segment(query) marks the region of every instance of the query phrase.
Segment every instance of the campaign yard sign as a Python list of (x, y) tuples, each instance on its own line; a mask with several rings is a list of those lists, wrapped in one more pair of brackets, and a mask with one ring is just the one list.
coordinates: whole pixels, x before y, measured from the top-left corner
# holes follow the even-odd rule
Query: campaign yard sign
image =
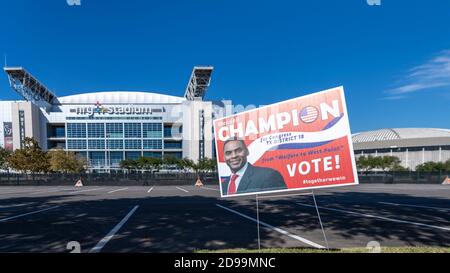
[(351, 134), (345, 100), (343, 86), (296, 98), (215, 120), (214, 129), (220, 183), (221, 197), (227, 197), (256, 194), (352, 185), (358, 184), (358, 179), (352, 144)]

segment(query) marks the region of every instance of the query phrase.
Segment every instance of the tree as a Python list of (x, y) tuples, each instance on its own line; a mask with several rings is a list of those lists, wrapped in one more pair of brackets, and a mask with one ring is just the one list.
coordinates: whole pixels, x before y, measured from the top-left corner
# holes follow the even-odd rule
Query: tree
[(216, 170), (216, 160), (211, 159), (207, 158), (200, 159), (196, 162), (188, 158), (185, 158), (181, 161), (184, 167), (184, 168), (192, 170), (196, 173), (197, 179), (198, 180), (200, 180), (200, 173), (204, 171), (212, 171)]
[(5, 149), (2, 147), (0, 147), (0, 169), (3, 170), (8, 170), (9, 168), (9, 166), (8, 159), (11, 154), (11, 152), (10, 151)]
[(365, 157), (367, 156), (360, 156), (356, 161), (357, 168), (364, 171), (370, 171), (373, 167), (373, 157), (371, 156)]
[(125, 169), (129, 170), (128, 171), (137, 169), (138, 167), (138, 162), (136, 160), (130, 159), (126, 159), (121, 161), (120, 162), (120, 168)]
[(446, 171), (450, 160), (444, 163), (442, 162), (426, 162), (417, 166), (416, 167), (416, 171), (425, 172), (433, 172)]
[(170, 155), (164, 155), (163, 159), (162, 161), (164, 165), (177, 165), (179, 161), (180, 160), (175, 157)]
[(391, 171), (399, 168), (401, 161), (398, 157), (392, 156), (384, 156), (378, 161), (380, 161), (380, 165), (379, 168), (380, 168), (384, 171), (388, 170)]
[(49, 158), (47, 154), (40, 148), (36, 140), (32, 138), (25, 137), (23, 144), (23, 148), (17, 150), (13, 152), (9, 158), (8, 162), (13, 169), (24, 172), (30, 172), (33, 174), (43, 172), (48, 172), (50, 168)]
[(75, 173), (79, 173), (85, 171), (86, 162), (82, 159), (78, 159), (74, 153), (66, 151), (59, 149), (49, 151), (50, 170), (54, 172)]
[(203, 158), (205, 159), (200, 159), (198, 163), (198, 169), (201, 171), (211, 172), (216, 170), (217, 164), (216, 160), (208, 158)]
[(137, 162), (138, 167), (145, 170), (158, 171), (160, 168), (163, 162), (162, 160), (158, 158), (148, 157), (140, 157)]
[(398, 157), (392, 156), (372, 157), (374, 156), (369, 155), (368, 157), (364, 156), (360, 156), (356, 161), (357, 168), (360, 170), (369, 171), (373, 169), (380, 169), (384, 171), (390, 170), (389, 171), (395, 170), (402, 171), (407, 170), (407, 169), (401, 166), (401, 161)]

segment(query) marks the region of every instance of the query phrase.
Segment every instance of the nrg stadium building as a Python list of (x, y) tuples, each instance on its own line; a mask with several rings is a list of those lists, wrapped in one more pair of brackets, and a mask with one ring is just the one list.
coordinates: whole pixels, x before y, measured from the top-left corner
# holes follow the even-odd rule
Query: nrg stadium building
[(87, 160), (91, 172), (113, 172), (119, 169), (119, 162), (125, 159), (136, 159), (142, 156), (155, 157), (172, 156), (178, 158), (189, 158), (195, 160), (202, 158), (214, 158), (215, 154), (212, 122), (214, 118), (232, 114), (232, 106), (230, 100), (214, 101), (205, 101), (204, 97), (210, 84), (213, 67), (194, 67), (183, 97), (145, 92), (97, 92), (58, 97), (22, 67), (5, 67), (11, 88), (23, 97), (24, 101), (0, 101), (0, 123), (2, 127), (0, 138), (1, 146), (12, 151), (21, 147), (24, 137), (33, 137), (44, 150), (59, 148), (70, 151)]

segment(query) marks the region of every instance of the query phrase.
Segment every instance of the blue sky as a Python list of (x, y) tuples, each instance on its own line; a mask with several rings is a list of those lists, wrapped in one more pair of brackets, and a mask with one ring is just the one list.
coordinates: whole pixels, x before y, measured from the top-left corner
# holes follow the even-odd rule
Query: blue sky
[[(450, 128), (450, 0), (415, 1), (411, 0), (381, 0), (381, 6), (370, 6), (363, 0), (310, 0), (306, 1), (242, 0), (169, 0), (161, 1), (139, 0), (81, 0), (81, 6), (68, 6), (65, 0), (18, 0), (12, 1), (0, 0), (0, 55), (7, 54), (8, 66), (23, 66), (39, 79), (59, 96), (88, 92), (118, 90), (147, 91), (183, 96), (193, 65), (211, 65), (215, 67), (207, 99), (232, 99), (235, 104), (250, 105), (265, 105), (341, 85), (345, 88), (352, 132), (391, 127), (427, 127)], [(9, 87), (6, 74), (0, 76), (0, 100), (20, 99)]]

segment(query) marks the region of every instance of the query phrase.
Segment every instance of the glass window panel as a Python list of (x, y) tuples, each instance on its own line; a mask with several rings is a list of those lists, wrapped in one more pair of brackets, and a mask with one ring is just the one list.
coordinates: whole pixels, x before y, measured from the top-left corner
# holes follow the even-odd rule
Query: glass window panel
[(105, 149), (105, 140), (101, 140), (93, 139), (95, 140), (89, 139), (88, 141), (88, 145), (89, 149)]
[(114, 167), (118, 167), (120, 166), (120, 162), (123, 160), (123, 152), (121, 151), (117, 151), (112, 152), (109, 152), (110, 166)]
[(162, 124), (160, 123), (143, 123), (143, 137), (146, 138), (162, 138), (163, 134), (162, 129)]
[(162, 149), (162, 140), (160, 139), (144, 139), (143, 142), (143, 148), (146, 149)]
[(125, 154), (126, 159), (137, 159), (141, 157), (141, 152), (137, 151), (127, 151)]
[(126, 140), (125, 141), (125, 149), (142, 149), (142, 145), (141, 140), (135, 139), (128, 139)]
[(67, 148), (70, 149), (87, 149), (86, 140), (73, 139), (69, 139), (68, 141), (67, 139)]
[(67, 123), (67, 137), (70, 138), (86, 138), (86, 123)]
[(89, 123), (87, 124), (88, 128), (88, 137), (91, 138), (103, 138), (105, 137), (104, 130), (104, 124), (102, 123)]
[(143, 154), (144, 157), (155, 158), (162, 158), (162, 152), (153, 152), (145, 151)]
[(105, 153), (103, 152), (89, 152), (89, 158), (90, 164), (94, 167), (106, 166), (105, 165)]
[(175, 142), (171, 142), (165, 141), (164, 144), (164, 149), (181, 149), (182, 147), (182, 142), (180, 141)]
[(106, 126), (106, 137), (109, 138), (122, 138), (124, 137), (123, 130), (123, 124), (121, 123), (107, 123)]
[(141, 123), (125, 123), (124, 126), (124, 132), (125, 138), (140, 138), (142, 137), (141, 130)]
[(107, 148), (110, 149), (123, 149), (123, 140), (121, 139), (108, 139), (107, 142)]

